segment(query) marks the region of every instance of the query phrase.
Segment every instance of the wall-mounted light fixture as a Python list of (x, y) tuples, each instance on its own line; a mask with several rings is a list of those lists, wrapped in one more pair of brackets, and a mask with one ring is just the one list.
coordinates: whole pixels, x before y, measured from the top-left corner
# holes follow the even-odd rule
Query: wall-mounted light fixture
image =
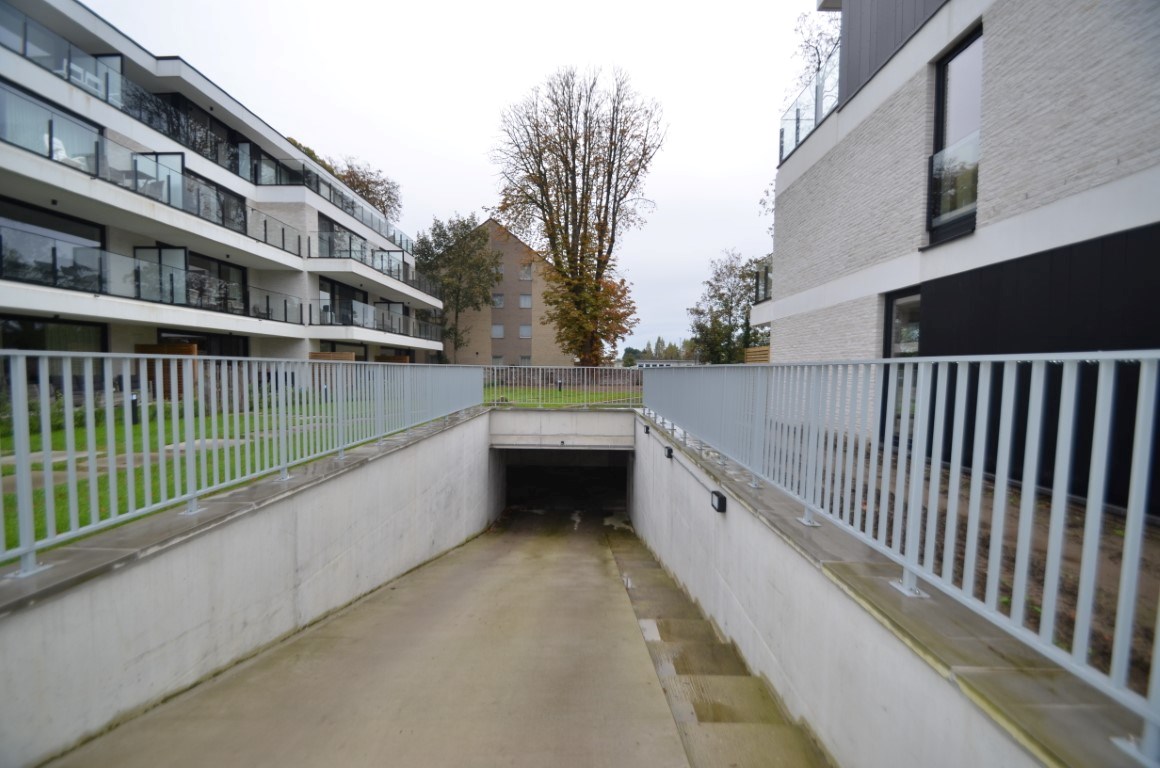
[(671, 446), (666, 446), (664, 450), (665, 450), (665, 457), (669, 459), (673, 459), (673, 450)]
[(723, 493), (717, 491), (711, 491), (711, 504), (714, 510), (720, 513), (726, 513), (727, 500)]
[(645, 424), (644, 429), (644, 433), (646, 434), (650, 434), (650, 426)]

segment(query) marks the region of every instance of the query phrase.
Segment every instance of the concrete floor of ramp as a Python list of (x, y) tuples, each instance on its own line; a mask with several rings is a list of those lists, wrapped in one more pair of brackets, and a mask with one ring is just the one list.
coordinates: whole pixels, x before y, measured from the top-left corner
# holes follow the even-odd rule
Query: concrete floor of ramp
[(605, 537), (602, 515), (554, 507), (514, 515), (473, 541), (390, 584), (338, 614), (217, 677), (120, 726), (54, 762), (53, 766), (548, 766), (687, 766), (682, 741)]

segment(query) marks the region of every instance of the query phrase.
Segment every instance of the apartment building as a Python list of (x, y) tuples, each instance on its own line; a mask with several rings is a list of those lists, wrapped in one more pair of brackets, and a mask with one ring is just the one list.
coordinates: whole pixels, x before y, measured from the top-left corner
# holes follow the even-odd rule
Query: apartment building
[(544, 320), (546, 308), (542, 300), (544, 280), (535, 251), (495, 220), (490, 218), (481, 225), (488, 231), (489, 246), (501, 252), (502, 258), (490, 306), (466, 315), (463, 323), (468, 330), (468, 344), (458, 352), (456, 360), (459, 364), (543, 366), (572, 366), (575, 360), (557, 347), (554, 328)]
[(775, 361), (1154, 348), (1160, 346), (1160, 318), (1154, 301), (1160, 286), (1160, 4), (1130, 0), (821, 0), (818, 8), (842, 13), (840, 46), (782, 121), (776, 191), (776, 233), (766, 300), (753, 307), (751, 322), (770, 326), (772, 357)]
[(428, 362), (442, 350), (440, 327), (417, 319), (416, 312), (442, 308), (436, 289), (413, 268), (412, 241), (363, 200), (189, 64), (177, 57), (156, 57), (74, 0), (0, 0), (0, 347), (123, 352), (197, 348), (201, 354), (296, 358), (315, 352), (349, 352), (357, 359)]

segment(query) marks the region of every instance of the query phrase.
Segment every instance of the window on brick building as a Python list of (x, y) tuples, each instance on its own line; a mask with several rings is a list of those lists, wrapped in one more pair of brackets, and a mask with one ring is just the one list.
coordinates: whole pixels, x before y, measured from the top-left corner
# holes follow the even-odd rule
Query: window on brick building
[(502, 339), (505, 337), (504, 328), (504, 324), (493, 324), (491, 330), (491, 338), (496, 339)]
[(972, 232), (975, 228), (980, 152), (980, 140), (983, 45), (982, 29), (978, 28), (937, 64), (935, 131), (934, 152), (929, 161), (929, 196), (928, 227), (932, 244)]
[(519, 308), (524, 309), (530, 309), (532, 306), (532, 298), (531, 294), (520, 294), (519, 299)]

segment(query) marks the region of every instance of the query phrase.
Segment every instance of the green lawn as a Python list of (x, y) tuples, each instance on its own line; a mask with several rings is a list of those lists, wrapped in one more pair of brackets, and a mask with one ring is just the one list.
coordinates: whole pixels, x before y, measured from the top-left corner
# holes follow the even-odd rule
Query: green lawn
[(642, 391), (640, 387), (570, 387), (566, 386), (561, 388), (494, 385), (486, 385), (484, 389), (484, 403), (490, 405), (505, 405), (535, 407), (566, 407), (586, 405), (620, 406), (628, 407), (641, 405)]

